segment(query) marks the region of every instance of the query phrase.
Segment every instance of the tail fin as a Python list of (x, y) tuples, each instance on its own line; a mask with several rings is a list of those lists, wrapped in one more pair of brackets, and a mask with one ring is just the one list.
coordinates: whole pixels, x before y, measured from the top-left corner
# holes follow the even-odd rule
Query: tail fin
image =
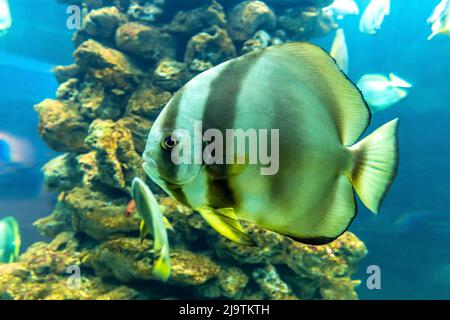
[(412, 86), (413, 85), (404, 80), (392, 73), (391, 74), (390, 72), (389, 77), (391, 81), (391, 85), (394, 87), (405, 88), (411, 88)]
[(354, 167), (351, 173), (350, 179), (358, 195), (366, 207), (375, 213), (379, 212), (380, 205), (395, 177), (397, 172), (399, 156), (398, 155), (398, 140), (397, 136), (398, 128), (398, 118), (384, 125), (360, 142), (349, 148), (354, 154), (356, 159)]

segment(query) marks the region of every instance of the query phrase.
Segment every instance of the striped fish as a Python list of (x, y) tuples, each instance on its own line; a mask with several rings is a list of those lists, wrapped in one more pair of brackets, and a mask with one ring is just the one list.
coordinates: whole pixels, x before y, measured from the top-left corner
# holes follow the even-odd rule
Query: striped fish
[(16, 261), (19, 255), (21, 243), (21, 241), (18, 223), (14, 217), (8, 217), (0, 220), (0, 263), (8, 263)]
[[(377, 214), (380, 204), (395, 177), (398, 163), (397, 119), (389, 122), (361, 141), (357, 142), (370, 123), (371, 114), (359, 90), (342, 72), (333, 59), (323, 50), (308, 43), (289, 43), (250, 53), (217, 66), (197, 76), (178, 91), (165, 107), (151, 129), (143, 157), (144, 169), (151, 179), (179, 202), (196, 210), (222, 235), (238, 243), (250, 245), (252, 240), (239, 223), (242, 219), (307, 244), (325, 244), (339, 237), (349, 226), (356, 214), (355, 190), (365, 205)], [(174, 163), (171, 156), (174, 148), (189, 142), (193, 153), (201, 147), (203, 142), (173, 133), (181, 129), (195, 137), (195, 121), (202, 121), (203, 133), (208, 129), (218, 129), (225, 137), (227, 129), (279, 129), (279, 171), (273, 175), (262, 175), (260, 170), (265, 165), (244, 163), (238, 167), (231, 164)], [(248, 154), (240, 154), (236, 157), (247, 158)], [(276, 149), (271, 143), (269, 148)]]

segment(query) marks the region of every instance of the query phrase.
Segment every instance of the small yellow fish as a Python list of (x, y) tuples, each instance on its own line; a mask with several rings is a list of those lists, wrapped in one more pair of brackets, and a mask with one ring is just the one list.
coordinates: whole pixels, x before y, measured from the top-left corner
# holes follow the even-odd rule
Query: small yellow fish
[(428, 20), (428, 22), (431, 26), (432, 32), (428, 39), (430, 40), (439, 34), (443, 34), (449, 36), (450, 36), (450, 2), (447, 0), (442, 0), (436, 7), (433, 12), (433, 13)]
[(140, 230), (141, 232), (141, 240), (143, 240), (147, 235), (152, 234), (154, 238), (153, 250), (155, 255), (159, 256), (153, 267), (153, 275), (162, 281), (167, 281), (170, 276), (171, 270), (169, 244), (166, 227), (167, 222), (164, 222), (164, 218), (157, 201), (155, 197), (145, 182), (136, 177), (133, 181), (131, 191), (132, 196), (135, 201), (137, 210), (142, 218), (143, 219)]
[(336, 60), (336, 62), (341, 69), (344, 73), (348, 73), (348, 50), (345, 37), (344, 30), (341, 28), (336, 31), (336, 34), (330, 51), (330, 55)]
[(361, 32), (373, 35), (376, 31), (380, 29), (385, 17), (390, 14), (390, 0), (371, 0), (371, 1), (364, 12), (361, 18), (359, 28)]

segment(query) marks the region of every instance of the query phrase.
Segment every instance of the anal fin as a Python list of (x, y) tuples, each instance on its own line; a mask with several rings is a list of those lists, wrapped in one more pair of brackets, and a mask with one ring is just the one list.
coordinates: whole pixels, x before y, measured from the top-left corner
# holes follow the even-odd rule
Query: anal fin
[[(228, 239), (237, 243), (244, 245), (254, 245), (253, 241), (243, 228), (237, 218), (233, 218), (215, 211), (211, 208), (206, 208), (198, 210), (205, 220), (219, 233)], [(227, 210), (225, 211), (221, 211), (229, 213), (231, 212)]]
[(334, 185), (325, 197), (320, 205), (304, 219), (297, 230), (296, 234), (286, 234), (290, 237), (299, 242), (316, 245), (329, 243), (337, 238), (347, 230), (356, 215), (356, 205), (355, 196), (352, 185), (348, 178), (343, 175), (337, 178)]

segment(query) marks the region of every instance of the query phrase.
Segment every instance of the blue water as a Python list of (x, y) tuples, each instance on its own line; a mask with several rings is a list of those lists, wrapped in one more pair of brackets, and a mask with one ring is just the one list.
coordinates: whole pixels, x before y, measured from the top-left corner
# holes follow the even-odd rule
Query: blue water
[[(449, 79), (450, 63), (450, 37), (439, 36), (430, 41), (425, 40), (431, 31), (426, 21), (439, 0), (392, 0), (391, 15), (385, 19), (382, 30), (372, 37), (358, 31), (359, 17), (348, 17), (341, 23), (345, 30), (350, 58), (349, 77), (356, 82), (364, 73), (394, 73), (414, 84), (408, 97), (390, 109), (375, 114), (368, 133), (394, 117), (400, 117), (400, 166), (398, 176), (378, 216), (372, 214), (360, 204), (358, 216), (351, 228), (367, 245), (370, 254), (362, 261), (356, 277), (363, 281), (358, 289), (361, 299), (450, 299), (450, 275), (442, 271), (450, 261), (450, 149), (449, 145), (450, 129), (450, 83)], [(54, 97), (57, 84), (50, 72), (51, 65), (70, 64), (72, 52), (71, 33), (65, 30), (65, 6), (57, 5), (55, 0), (38, 1), (16, 0), (11, 2), (15, 22), (10, 32), (0, 38), (0, 131), (5, 131), (30, 140), (36, 151), (34, 167), (0, 176), (0, 218), (9, 215), (15, 215), (20, 220), (25, 246), (40, 238), (30, 224), (39, 217), (49, 214), (54, 203), (54, 196), (42, 189), (41, 165), (54, 156), (37, 135), (37, 118), (32, 106), (45, 98)], [(369, 265), (378, 265), (381, 271), (382, 290), (369, 290), (365, 282), (368, 276), (366, 270)], [(330, 47), (333, 35), (326, 38), (312, 40), (326, 49)], [(369, 1), (361, 0), (357, 3), (362, 10)]]

